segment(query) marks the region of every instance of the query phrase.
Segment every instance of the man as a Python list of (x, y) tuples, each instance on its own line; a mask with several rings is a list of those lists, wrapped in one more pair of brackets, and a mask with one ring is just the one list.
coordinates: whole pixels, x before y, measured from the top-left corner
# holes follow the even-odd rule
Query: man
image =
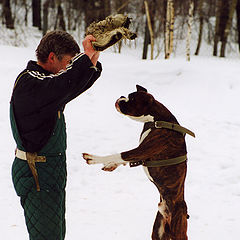
[(101, 65), (98, 61), (99, 53), (94, 50), (91, 42), (96, 40), (93, 36), (87, 35), (83, 42), (84, 53), (80, 53), (79, 47), (71, 35), (63, 31), (52, 31), (44, 36), (36, 50), (37, 62), (33, 61), (29, 62), (26, 69), (17, 77), (12, 96), (10, 106), (10, 118), (13, 135), (17, 145), (16, 156), (12, 168), (12, 175), (14, 186), (18, 196), (20, 196), (21, 204), (24, 209), (25, 219), (30, 238), (30, 240), (63, 240), (65, 236), (65, 197), (66, 175), (66, 131), (63, 111), (66, 104), (92, 86), (95, 81), (99, 78), (102, 70)]

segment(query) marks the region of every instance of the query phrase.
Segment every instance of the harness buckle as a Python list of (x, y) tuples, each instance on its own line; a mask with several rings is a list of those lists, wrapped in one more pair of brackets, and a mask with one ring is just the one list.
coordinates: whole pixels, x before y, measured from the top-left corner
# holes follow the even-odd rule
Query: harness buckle
[(161, 122), (157, 121), (154, 122), (154, 127), (157, 128), (162, 128)]

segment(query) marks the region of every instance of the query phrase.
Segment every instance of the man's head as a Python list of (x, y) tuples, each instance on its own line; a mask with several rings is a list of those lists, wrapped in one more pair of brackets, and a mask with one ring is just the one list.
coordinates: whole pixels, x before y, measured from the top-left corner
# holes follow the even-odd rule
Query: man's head
[(77, 43), (73, 38), (71, 35), (64, 31), (52, 31), (48, 33), (42, 38), (42, 39), (36, 50), (36, 54), (38, 62), (38, 64), (48, 71), (55, 73), (59, 72), (62, 69), (66, 69), (66, 65), (70, 62), (71, 58), (81, 51)]

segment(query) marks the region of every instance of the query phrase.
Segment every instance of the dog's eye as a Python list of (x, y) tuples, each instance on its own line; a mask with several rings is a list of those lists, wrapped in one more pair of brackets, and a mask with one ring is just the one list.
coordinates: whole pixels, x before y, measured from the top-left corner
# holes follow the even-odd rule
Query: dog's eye
[(134, 96), (130, 95), (129, 98), (130, 101), (134, 101), (135, 100)]

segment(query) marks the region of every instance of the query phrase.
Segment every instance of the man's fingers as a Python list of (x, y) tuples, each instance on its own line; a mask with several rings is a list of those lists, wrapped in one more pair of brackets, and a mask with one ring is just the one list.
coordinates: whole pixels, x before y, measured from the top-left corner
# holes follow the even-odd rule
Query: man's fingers
[(92, 35), (87, 35), (85, 38), (85, 40), (94, 41), (96, 41), (96, 38)]

